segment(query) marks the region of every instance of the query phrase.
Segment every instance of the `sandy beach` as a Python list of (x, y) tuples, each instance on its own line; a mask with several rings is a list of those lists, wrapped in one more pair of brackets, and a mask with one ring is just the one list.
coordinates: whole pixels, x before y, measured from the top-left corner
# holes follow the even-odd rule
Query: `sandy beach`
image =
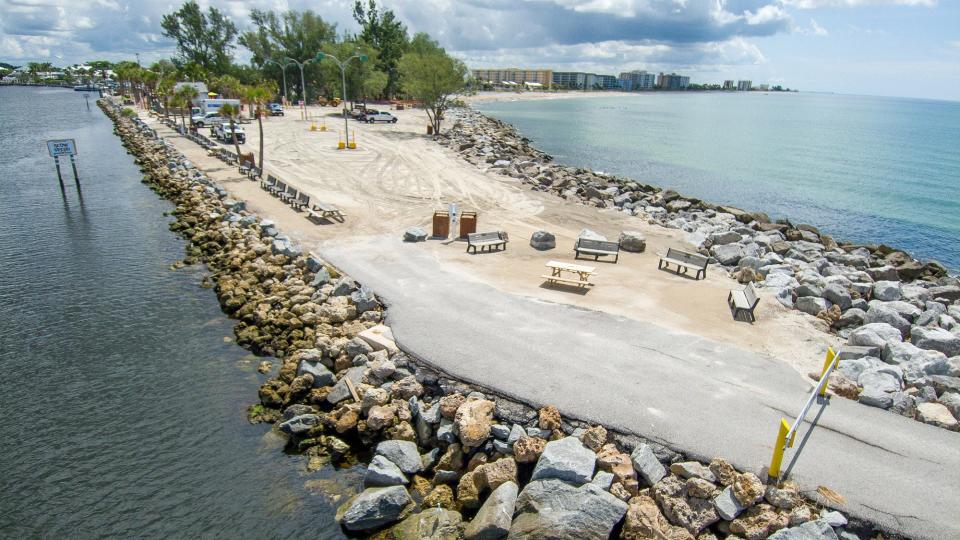
[[(299, 111), (288, 108), (287, 115), (264, 120), (266, 171), (311, 195), (312, 199), (337, 205), (348, 215), (345, 223), (315, 224), (266, 192), (188, 140), (176, 137), (170, 139), (180, 150), (256, 212), (274, 221), (306, 249), (322, 251), (324, 242), (341, 243), (381, 235), (401, 236), (406, 227), (419, 226), (428, 231), (432, 213), (455, 201), (462, 210), (479, 212), (478, 231), (507, 230), (512, 241), (506, 252), (481, 256), (467, 255), (463, 241), (432, 241), (407, 247), (427, 252), (444, 269), (512, 294), (572, 305), (653, 323), (671, 330), (686, 332), (775, 357), (792, 366), (800, 376), (818, 369), (827, 346), (838, 344), (836, 338), (814, 328), (806, 315), (786, 309), (770, 298), (761, 301), (754, 324), (733, 321), (725, 300), (730, 289), (741, 287), (721, 270), (710, 270), (706, 280), (696, 281), (657, 269), (657, 254), (672, 246), (684, 247), (683, 232), (649, 225), (642, 219), (572, 204), (548, 194), (526, 190), (518, 181), (476, 168), (425, 135), (426, 115), (418, 110), (393, 111), (400, 120), (395, 124), (368, 125), (350, 121), (350, 130), (358, 145), (357, 150), (341, 151), (335, 148), (344, 123), (335, 108), (309, 108), (310, 121), (301, 120)], [(573, 262), (573, 244), (580, 229), (591, 228), (613, 239), (623, 230), (639, 230), (649, 238), (645, 254), (622, 253), (618, 264), (597, 262), (596, 285), (585, 293), (543, 286), (544, 264), (550, 260)], [(540, 229), (551, 231), (557, 236), (557, 248), (543, 253), (528, 246), (529, 235)], [(245, 125), (248, 139), (241, 151), (256, 151), (259, 144), (256, 123)], [(522, 93), (524, 99), (559, 96), (611, 95), (607, 93)], [(309, 131), (311, 123), (328, 131)], [(158, 124), (162, 136), (173, 132)], [(478, 98), (501, 99), (505, 93)]]

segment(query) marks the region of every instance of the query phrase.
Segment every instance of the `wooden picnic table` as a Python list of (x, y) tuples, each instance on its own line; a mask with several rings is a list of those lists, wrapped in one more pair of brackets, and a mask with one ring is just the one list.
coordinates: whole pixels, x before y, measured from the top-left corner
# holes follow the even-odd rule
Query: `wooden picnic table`
[[(589, 282), (589, 278), (595, 274), (595, 267), (562, 262), (552, 260), (546, 263), (546, 266), (551, 269), (551, 275), (546, 275), (540, 276), (548, 281), (559, 283), (567, 283), (583, 287), (595, 285)], [(564, 277), (564, 272), (575, 274), (578, 277), (574, 278)]]

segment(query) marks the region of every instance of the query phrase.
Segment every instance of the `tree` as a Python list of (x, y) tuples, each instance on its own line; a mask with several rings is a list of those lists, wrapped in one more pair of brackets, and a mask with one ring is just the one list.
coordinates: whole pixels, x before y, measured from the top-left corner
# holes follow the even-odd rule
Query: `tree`
[(235, 120), (239, 117), (240, 111), (239, 107), (229, 104), (224, 104), (219, 109), (220, 116), (228, 119), (233, 143), (234, 143), (237, 159), (238, 160), (237, 164), (240, 165), (240, 153), (239, 144), (236, 136), (235, 127)]
[(169, 107), (171, 98), (174, 93), (174, 87), (177, 79), (171, 74), (167, 74), (160, 78), (157, 84), (157, 93), (163, 102), (164, 110), (164, 119), (169, 118)]
[(435, 135), (439, 134), (440, 126), (451, 97), (464, 89), (468, 71), (463, 62), (452, 57), (425, 33), (417, 33), (412, 41), (409, 51), (402, 56), (398, 65), (403, 83), (403, 89), (412, 97), (421, 101), (430, 121)]
[(384, 96), (388, 98), (392, 97), (399, 88), (400, 73), (397, 64), (409, 45), (406, 27), (396, 17), (392, 10), (387, 9), (378, 12), (375, 0), (368, 0), (368, 4), (365, 9), (361, 0), (356, 0), (354, 7), (354, 20), (363, 27), (360, 37), (375, 48), (378, 52), (378, 58), (375, 67), (387, 75), (387, 81), (382, 91)]
[(175, 99), (180, 107), (182, 124), (185, 132), (186, 130), (184, 109), (189, 110), (193, 100), (198, 96), (198, 91), (193, 85), (184, 85), (175, 91)]
[[(331, 59), (326, 59), (321, 63), (323, 71), (323, 90), (327, 95), (338, 96), (346, 102), (348, 95), (354, 102), (378, 95), (384, 90), (387, 78), (386, 74), (376, 69), (377, 53), (375, 49), (364, 41), (347, 36), (342, 41), (325, 45), (323, 49), (324, 53), (331, 55), (346, 63), (343, 76), (338, 65)], [(366, 61), (355, 59), (347, 62), (348, 59), (357, 54), (368, 57)], [(342, 96), (343, 88), (343, 79), (345, 79), (347, 90), (347, 96)]]
[(195, 0), (187, 0), (178, 11), (163, 16), (161, 23), (163, 35), (176, 40), (180, 63), (195, 63), (206, 71), (222, 74), (227, 72), (231, 64), (232, 51), (237, 33), (237, 27), (230, 18), (218, 9), (210, 6), (205, 14)]
[(265, 83), (247, 87), (246, 98), (251, 104), (252, 108), (255, 108), (255, 112), (258, 123), (259, 135), (259, 166), (261, 173), (264, 169), (264, 136), (262, 118), (265, 111), (263, 108), (270, 99), (276, 93), (274, 88), (268, 87)]

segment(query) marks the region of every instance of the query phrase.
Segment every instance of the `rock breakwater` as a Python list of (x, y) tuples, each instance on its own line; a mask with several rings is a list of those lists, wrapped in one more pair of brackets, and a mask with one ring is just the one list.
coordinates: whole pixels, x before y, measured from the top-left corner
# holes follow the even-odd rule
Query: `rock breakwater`
[(489, 539), (500, 538), (662, 538), (707, 540), (713, 538), (858, 538), (871, 532), (869, 524), (853, 522), (806, 499), (792, 483), (766, 487), (754, 473), (738, 471), (721, 458), (707, 463), (695, 462), (657, 443), (567, 418), (550, 405), (538, 410), (457, 381), (398, 350), (386, 339), (370, 339), (365, 332), (382, 325), (383, 308), (374, 295), (315, 255), (305, 254), (269, 222), (251, 213), (142, 124), (123, 115), (106, 100), (100, 106), (115, 122), (116, 130), (143, 170), (145, 183), (176, 205), (171, 229), (188, 240), (184, 264), (206, 264), (223, 310), (235, 318), (238, 343), (260, 354), (278, 357), (281, 366), (259, 389), (259, 402), (249, 408), (251, 422), (271, 422), (288, 437), (288, 450), (307, 456), (309, 470), (354, 462), (358, 455), (370, 455), (362, 491), (342, 505), (336, 516), (349, 535), (380, 538)]
[(847, 340), (832, 389), (841, 396), (951, 430), (960, 430), (960, 282), (935, 261), (920, 262), (902, 251), (883, 245), (861, 245), (837, 241), (814, 226), (773, 219), (761, 212), (749, 212), (730, 206), (715, 205), (627, 178), (555, 164), (550, 156), (536, 149), (511, 126), (465, 107), (451, 112), (452, 127), (438, 140), (477, 167), (518, 179), (533, 190), (547, 192), (576, 203), (623, 212), (657, 226), (685, 231), (686, 240), (740, 283), (756, 283), (769, 296), (784, 306), (810, 315), (810, 322), (822, 330)]

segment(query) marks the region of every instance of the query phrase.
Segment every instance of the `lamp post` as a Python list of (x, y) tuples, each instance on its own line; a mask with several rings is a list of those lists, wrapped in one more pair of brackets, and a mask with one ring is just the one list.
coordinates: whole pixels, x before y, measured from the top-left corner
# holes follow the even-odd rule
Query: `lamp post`
[(266, 64), (271, 63), (275, 64), (280, 67), (282, 71), (283, 89), (283, 95), (285, 100), (289, 102), (289, 95), (287, 89), (287, 81), (285, 72), (285, 68), (291, 64), (289, 62), (285, 63), (281, 63), (278, 61), (271, 59), (266, 59), (264, 63)]
[(358, 58), (360, 62), (364, 62), (368, 60), (368, 56), (358, 52), (352, 56), (342, 61), (333, 55), (327, 54), (320, 52), (314, 57), (318, 60), (322, 60), (325, 58), (329, 58), (334, 61), (341, 70), (342, 83), (343, 114), (345, 126), (345, 147), (349, 149), (348, 115), (346, 105), (347, 100), (345, 78), (345, 69), (351, 60)]
[(318, 57), (310, 58), (301, 62), (301, 61), (288, 57), (284, 58), (299, 67), (301, 79), (301, 86), (303, 94), (303, 99), (302, 114), (305, 114), (307, 99), (307, 92), (305, 84), (304, 67), (308, 64), (315, 61), (320, 61), (319, 54)]

